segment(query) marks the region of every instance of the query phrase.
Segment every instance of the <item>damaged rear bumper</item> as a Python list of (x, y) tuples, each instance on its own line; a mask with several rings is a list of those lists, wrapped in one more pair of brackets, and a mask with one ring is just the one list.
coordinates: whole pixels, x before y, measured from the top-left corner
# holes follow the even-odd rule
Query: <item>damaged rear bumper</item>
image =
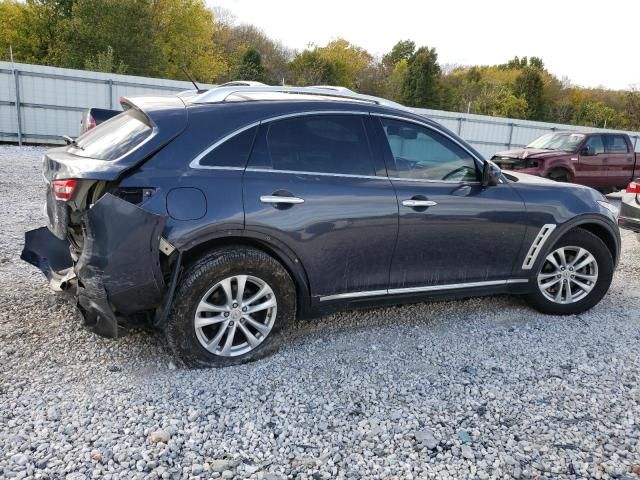
[(25, 244), (21, 258), (42, 270), (49, 280), (52, 288), (73, 295), (86, 325), (97, 334), (112, 338), (118, 337), (121, 329), (129, 323), (129, 319), (135, 314), (152, 311), (162, 305), (166, 287), (160, 263), (159, 245), (166, 218), (149, 212), (110, 194), (104, 194), (83, 216), (84, 242), (82, 253), (74, 264), (70, 255), (68, 241), (56, 238), (46, 226), (25, 233)]

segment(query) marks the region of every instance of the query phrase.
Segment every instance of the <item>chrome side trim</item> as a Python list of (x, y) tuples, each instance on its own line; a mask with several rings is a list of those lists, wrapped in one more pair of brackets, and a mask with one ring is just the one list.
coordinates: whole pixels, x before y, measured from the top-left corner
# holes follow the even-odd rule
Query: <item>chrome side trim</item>
[(253, 172), (276, 173), (284, 174), (303, 175), (325, 176), (336, 177), (354, 178), (367, 179), (371, 179), (388, 180), (388, 177), (384, 176), (369, 176), (363, 175), (343, 174), (316, 172), (301, 171), (283, 170), (263, 168), (253, 168), (251, 167), (246, 169), (247, 172)]
[(333, 300), (355, 298), (373, 296), (379, 296), (388, 294), (388, 290), (384, 289), (385, 290), (376, 290), (355, 292), (338, 294), (320, 297), (319, 300), (320, 302)]
[(382, 290), (352, 292), (319, 297), (320, 302), (326, 301), (342, 299), (359, 298), (373, 296), (393, 295), (411, 293), (416, 293), (436, 291), (451, 290), (489, 286), (494, 286), (523, 283), (528, 283), (530, 279), (509, 279), (505, 280), (483, 281), (452, 284), (415, 287), (401, 288)]
[(244, 167), (231, 167), (211, 166), (201, 165), (200, 160), (223, 143), (239, 134), (256, 126), (260, 125), (260, 122), (254, 122), (234, 131), (220, 139), (208, 147), (192, 160), (189, 165), (190, 168), (199, 169), (228, 170), (244, 170)]
[(358, 115), (369, 116), (369, 112), (363, 110), (359, 111), (355, 110), (315, 110), (313, 111), (294, 112), (292, 113), (284, 114), (272, 117), (269, 117), (260, 121), (261, 124), (269, 123), (273, 121), (304, 116), (323, 115), (336, 115), (340, 114), (351, 115)]
[(530, 270), (533, 266), (542, 248), (552, 232), (556, 229), (557, 225), (555, 224), (544, 224), (541, 228), (538, 234), (532, 243), (523, 263), (521, 268), (524, 270)]
[(443, 183), (448, 184), (456, 184), (461, 186), (468, 185), (479, 185), (482, 183), (478, 181), (464, 181), (464, 182), (449, 180), (444, 180), (422, 179), (407, 178), (401, 177), (388, 177), (390, 180), (412, 182), (432, 183), (443, 184)]

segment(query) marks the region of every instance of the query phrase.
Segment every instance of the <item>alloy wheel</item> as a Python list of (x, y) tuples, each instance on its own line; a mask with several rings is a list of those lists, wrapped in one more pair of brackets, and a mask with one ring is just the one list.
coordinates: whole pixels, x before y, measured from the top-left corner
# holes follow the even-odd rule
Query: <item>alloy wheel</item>
[(277, 313), (277, 302), (274, 292), (266, 282), (258, 277), (247, 275), (237, 275), (228, 277), (217, 283), (204, 294), (197, 307), (194, 318), (194, 325), (196, 336), (203, 347), (213, 354), (226, 357), (238, 356), (248, 353), (264, 341), (272, 329)]
[(537, 279), (538, 287), (545, 297), (555, 303), (568, 304), (580, 301), (590, 293), (596, 284), (598, 277), (598, 264), (592, 253), (581, 247), (565, 246), (557, 249), (550, 253), (546, 258)]

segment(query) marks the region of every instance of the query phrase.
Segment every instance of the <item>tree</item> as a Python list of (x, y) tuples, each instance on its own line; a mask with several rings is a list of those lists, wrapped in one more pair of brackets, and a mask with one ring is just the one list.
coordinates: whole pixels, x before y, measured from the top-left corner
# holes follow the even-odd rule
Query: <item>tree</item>
[(405, 80), (408, 73), (409, 65), (407, 59), (402, 59), (397, 62), (387, 80), (387, 86), (386, 90), (388, 98), (395, 101), (400, 102), (402, 101), (402, 91)]
[(228, 81), (237, 79), (237, 73), (245, 53), (250, 48), (254, 48), (260, 52), (262, 64), (264, 68), (264, 79), (265, 83), (279, 84), (288, 77), (288, 65), (293, 55), (292, 51), (280, 43), (269, 38), (263, 31), (252, 25), (233, 25), (233, 19), (223, 10), (217, 9), (215, 19), (214, 43), (220, 51), (226, 62), (227, 69), (219, 77), (219, 81)]
[(526, 100), (527, 104), (527, 113), (526, 118), (532, 120), (544, 120), (545, 114), (544, 83), (540, 72), (537, 68), (531, 67), (524, 67), (516, 79), (514, 87), (514, 94)]
[(84, 68), (86, 60), (94, 58), (112, 48), (113, 63), (117, 65), (121, 63), (128, 66), (128, 73), (136, 75), (163, 75), (167, 73), (163, 67), (162, 51), (154, 41), (154, 24), (150, 2), (146, 0), (77, 0), (73, 8), (73, 16), (64, 24), (63, 41), (64, 48), (57, 52), (58, 65), (74, 68)]
[(408, 63), (408, 70), (402, 86), (402, 101), (407, 105), (416, 107), (435, 108), (439, 107), (440, 103), (440, 68), (437, 62), (437, 54), (434, 48), (421, 47), (412, 55)]
[(165, 76), (172, 78), (182, 78), (184, 67), (197, 79), (204, 82), (212, 82), (225, 71), (225, 64), (213, 41), (215, 28), (214, 23), (213, 12), (208, 8), (203, 0), (146, 0), (151, 2), (152, 48), (160, 52), (159, 64), (157, 69)]
[(415, 51), (415, 42), (408, 40), (398, 41), (393, 47), (391, 51), (382, 57), (382, 65), (390, 71), (394, 69), (397, 63), (403, 60), (408, 61)]
[(260, 52), (256, 49), (251, 47), (246, 50), (243, 56), (242, 62), (238, 70), (237, 79), (242, 80), (265, 81), (265, 75), (264, 68), (262, 64), (262, 58)]
[(372, 61), (372, 57), (367, 51), (360, 47), (354, 45), (343, 39), (339, 38), (316, 50), (322, 59), (334, 66), (335, 76), (335, 84), (349, 88), (358, 88), (361, 78), (362, 73), (369, 67)]
[(116, 64), (112, 47), (108, 45), (106, 51), (97, 53), (95, 56), (88, 58), (85, 62), (85, 67), (87, 70), (103, 72), (123, 74), (126, 73), (127, 67), (122, 61)]
[(315, 85), (333, 85), (337, 83), (336, 66), (321, 56), (317, 50), (305, 50), (301, 53), (296, 55), (289, 65), (289, 67), (292, 79), (292, 83), (302, 86)]

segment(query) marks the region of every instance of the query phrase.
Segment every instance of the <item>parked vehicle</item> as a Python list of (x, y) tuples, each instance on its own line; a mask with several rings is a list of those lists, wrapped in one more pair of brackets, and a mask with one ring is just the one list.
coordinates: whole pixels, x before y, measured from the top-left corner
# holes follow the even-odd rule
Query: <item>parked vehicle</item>
[(113, 110), (97, 108), (92, 107), (84, 112), (80, 122), (81, 126), (80, 131), (81, 134), (93, 128), (111, 118), (123, 112), (120, 110)]
[(555, 182), (516, 172), (504, 172), (447, 129), (392, 102), (348, 92), (309, 88), (223, 87), (189, 98), (167, 97), (123, 99), (124, 112), (78, 138), (73, 144), (49, 150), (44, 157), (44, 174), (49, 186), (46, 200), (49, 225), (26, 233), (22, 258), (44, 270), (54, 288), (73, 294), (88, 326), (103, 336), (118, 337), (127, 326), (144, 322), (163, 329), (174, 354), (188, 366), (224, 366), (255, 359), (273, 350), (295, 318), (308, 318), (341, 309), (503, 293), (522, 294), (535, 309), (552, 314), (575, 314), (595, 306), (606, 293), (619, 257), (620, 241), (615, 209), (597, 190)]
[(630, 181), (640, 174), (640, 166), (637, 162), (637, 155), (634, 151), (634, 146), (628, 135), (619, 133), (581, 132), (558, 132), (543, 135), (524, 148), (496, 153), (491, 159), (504, 170), (514, 170), (558, 181), (576, 183), (606, 190), (625, 188)]
[(640, 233), (640, 179), (637, 179), (628, 185), (622, 197), (620, 210), (619, 221), (620, 227), (639, 233)]

